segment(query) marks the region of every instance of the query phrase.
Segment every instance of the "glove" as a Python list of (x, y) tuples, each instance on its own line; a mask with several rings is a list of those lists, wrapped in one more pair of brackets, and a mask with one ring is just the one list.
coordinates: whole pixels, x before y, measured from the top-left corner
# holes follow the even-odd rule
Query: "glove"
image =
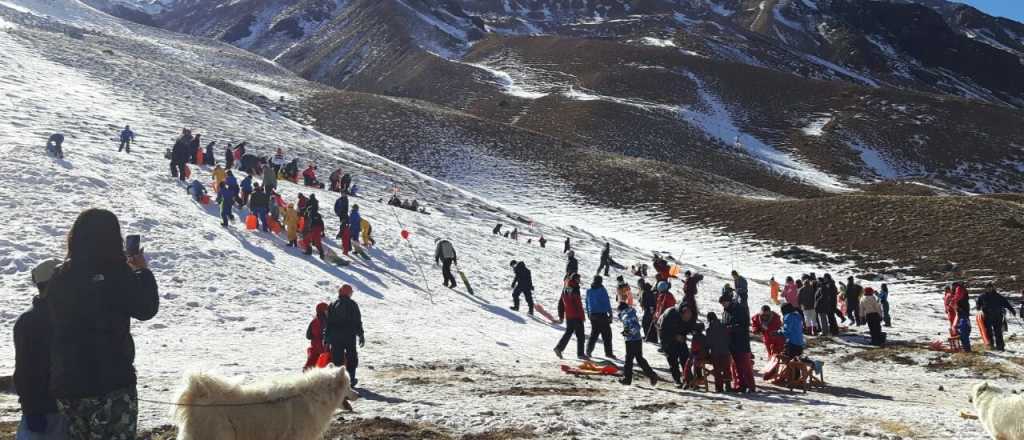
[(39, 414), (37, 415), (29, 415), (25, 416), (26, 423), (29, 431), (33, 433), (42, 434), (46, 432), (48, 423), (47, 419), (45, 414)]
[(364, 347), (365, 343), (365, 339), (364, 336), (360, 335), (359, 338), (359, 344), (360, 348)]

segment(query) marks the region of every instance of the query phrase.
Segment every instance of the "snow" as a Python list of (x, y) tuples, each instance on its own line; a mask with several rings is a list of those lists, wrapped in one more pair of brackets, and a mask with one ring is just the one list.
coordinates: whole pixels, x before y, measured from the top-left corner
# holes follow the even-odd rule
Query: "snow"
[(662, 39), (651, 37), (644, 37), (639, 41), (645, 45), (660, 47), (676, 47), (676, 44), (672, 40), (668, 39)]
[(878, 82), (862, 74), (845, 67), (836, 64), (813, 55), (805, 55), (806, 59), (811, 62), (820, 65), (849, 78), (858, 81), (863, 84), (873, 87), (880, 87)]
[(259, 95), (261, 95), (273, 101), (277, 101), (283, 98), (287, 100), (291, 100), (295, 98), (292, 94), (259, 84), (248, 81), (238, 80), (228, 80), (227, 82), (248, 90)]
[[(922, 367), (932, 355), (910, 354), (920, 366), (840, 360), (840, 356), (866, 350), (856, 335), (825, 344), (833, 353), (811, 349), (809, 355), (826, 361), (826, 380), (835, 386), (800, 394), (772, 387), (748, 396), (623, 386), (606, 379), (583, 380), (562, 375), (550, 350), (562, 329), (508, 309), (509, 259), (524, 260), (534, 271), (537, 301), (552, 311), (561, 280), (560, 239), (571, 236), (585, 272), (593, 270), (605, 236), (613, 243), (613, 257), (625, 264), (648, 259), (650, 250), (672, 251), (688, 268), (708, 275), (697, 299), (710, 311), (731, 267), (750, 277), (752, 305), (767, 302), (766, 278), (822, 269), (764, 256), (778, 245), (677, 222), (649, 206), (609, 208), (586, 198), (538, 166), (473, 156), (466, 164), (488, 170), (490, 177), (447, 184), (220, 92), (186, 75), (209, 71), (253, 85), (272, 84), (293, 95), (303, 80), (231, 48), (126, 26), (118, 34), (80, 41), (20, 24), (0, 35), (0, 151), (0, 208), (25, 220), (0, 222), (0, 346), (0, 373), (8, 375), (13, 366), (12, 325), (33, 294), (28, 272), (39, 261), (61, 255), (64, 237), (78, 212), (89, 207), (106, 207), (118, 213), (125, 233), (139, 233), (160, 288), (161, 308), (155, 320), (133, 323), (142, 399), (168, 400), (185, 369), (206, 368), (249, 378), (297, 372), (305, 357), (305, 329), (316, 302), (330, 300), (341, 283), (354, 285), (368, 331), (360, 369), (363, 399), (353, 404), (358, 412), (343, 419), (384, 417), (437, 425), (461, 434), (501, 428), (528, 428), (543, 438), (613, 438), (627, 432), (637, 438), (796, 438), (809, 433), (831, 438), (893, 438), (882, 422), (906, 425), (928, 438), (982, 438), (980, 424), (956, 417), (975, 378), (966, 371), (931, 372)], [(195, 127), (210, 141), (249, 141), (257, 153), (283, 147), (289, 155), (354, 171), (362, 196), (354, 199), (374, 228), (373, 260), (338, 269), (286, 247), (279, 236), (221, 227), (213, 209), (192, 203), (168, 173), (163, 154), (181, 127)], [(896, 322), (889, 339), (925, 342), (945, 332), (940, 302), (931, 287), (915, 280), (891, 277)], [(435, 236), (452, 238), (478, 295), (440, 288), (438, 269), (429, 262)], [(490, 228), (517, 215), (534, 220), (517, 224), (527, 237), (542, 234), (552, 242), (548, 248), (491, 237)], [(402, 197), (415, 197), (432, 212), (428, 215), (392, 209), (378, 202), (397, 186)], [(73, 3), (65, 3), (67, 20), (102, 29), (113, 19), (99, 17)], [(167, 407), (143, 402), (140, 409), (143, 429), (169, 423)], [(67, 136), (64, 161), (42, 155), (45, 136), (59, 129)], [(126, 122), (139, 134), (131, 155), (116, 154), (115, 135)], [(281, 182), (281, 191), (289, 201), (299, 192), (316, 194), (325, 209), (334, 195)], [(707, 117), (732, 126), (725, 108), (706, 92)], [(0, 394), (0, 420), (20, 416), (13, 395)], [(511, 395), (514, 388), (555, 388), (553, 395)], [(665, 360), (648, 344), (646, 356), (665, 378)], [(16, 0), (37, 15), (50, 6), (34, 0)], [(194, 56), (151, 56), (169, 46)], [(596, 393), (594, 399), (572, 396), (570, 386)], [(765, 366), (762, 345), (754, 342), (758, 369)], [(841, 265), (830, 270), (839, 278), (855, 269)], [(196, 178), (208, 182), (209, 170), (193, 167)], [(103, 56), (102, 48), (117, 47), (120, 57)], [(407, 243), (398, 236), (403, 227), (413, 234)], [(617, 327), (614, 347), (623, 354)], [(327, 218), (329, 230), (337, 228), (337, 219)], [(18, 22), (1, 10), (5, 22)]]
[(509, 73), (499, 70), (484, 63), (463, 63), (465, 64), (485, 70), (495, 78), (506, 94), (517, 97), (528, 99), (537, 99), (545, 97), (549, 94), (542, 91), (538, 91), (533, 87), (520, 81), (516, 81)]
[(859, 152), (861, 159), (873, 173), (885, 179), (894, 179), (900, 176), (900, 172), (894, 167), (890, 163), (878, 150), (869, 146), (862, 142), (855, 141), (847, 143), (850, 147)]
[(737, 138), (745, 151), (766, 166), (786, 175), (796, 178), (806, 183), (833, 192), (841, 192), (852, 191), (849, 187), (830, 175), (817, 169), (812, 165), (779, 150), (744, 132), (737, 127), (723, 102), (709, 91), (702, 80), (691, 72), (684, 73), (697, 84), (699, 95), (706, 109), (702, 109), (683, 107), (681, 111), (684, 119), (703, 131), (711, 137), (720, 141), (727, 145), (733, 145)]
[(821, 137), (824, 133), (824, 127), (834, 119), (830, 113), (829, 115), (821, 116), (811, 119), (807, 126), (800, 129), (802, 133), (808, 136)]

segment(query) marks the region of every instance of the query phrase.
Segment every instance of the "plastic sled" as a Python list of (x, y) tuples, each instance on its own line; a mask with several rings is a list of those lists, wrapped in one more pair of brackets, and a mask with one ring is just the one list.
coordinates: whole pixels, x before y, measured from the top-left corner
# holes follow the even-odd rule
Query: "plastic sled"
[(270, 217), (269, 219), (268, 217), (268, 221), (271, 231), (275, 234), (279, 234), (281, 233), (283, 229), (279, 222)]
[(463, 271), (459, 270), (458, 273), (462, 281), (465, 286), (468, 293), (475, 296), (475, 294), (472, 288), (466, 275)]
[(979, 314), (976, 317), (976, 322), (978, 329), (980, 335), (983, 341), (987, 346), (991, 346), (991, 341), (990, 336), (984, 323), (983, 315)]
[(205, 194), (200, 197), (200, 203), (203, 205), (207, 205), (211, 203), (211, 197), (207, 194)]
[(245, 220), (247, 230), (256, 230), (258, 225), (258, 221), (256, 216), (253, 214), (249, 214), (246, 218), (246, 222)]
[(547, 320), (553, 324), (557, 324), (558, 320), (546, 310), (543, 306), (539, 304), (534, 304), (534, 310), (536, 311)]

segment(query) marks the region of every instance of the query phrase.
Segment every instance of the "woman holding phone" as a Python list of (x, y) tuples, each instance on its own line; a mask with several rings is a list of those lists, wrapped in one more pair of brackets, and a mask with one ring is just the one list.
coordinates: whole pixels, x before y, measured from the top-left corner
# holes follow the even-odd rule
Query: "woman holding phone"
[(90, 208), (79, 215), (67, 236), (67, 257), (48, 287), (48, 306), (53, 329), (50, 379), (52, 395), (56, 398), (60, 412), (69, 418), (69, 438), (136, 438), (138, 407), (134, 362), (135, 350), (130, 330), (130, 318), (146, 321), (155, 316), (159, 305), (157, 284), (147, 265), (138, 236), (131, 236), (126, 250), (117, 217), (110, 211)]

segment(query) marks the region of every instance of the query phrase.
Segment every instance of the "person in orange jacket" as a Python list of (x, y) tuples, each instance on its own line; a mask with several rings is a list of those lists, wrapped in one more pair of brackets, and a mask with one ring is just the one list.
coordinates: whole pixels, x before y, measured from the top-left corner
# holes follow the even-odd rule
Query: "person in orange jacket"
[(764, 345), (765, 345), (769, 360), (782, 353), (785, 345), (785, 338), (778, 334), (782, 326), (782, 321), (779, 314), (771, 310), (770, 306), (764, 305), (761, 309), (760, 313), (753, 316), (751, 320), (751, 332), (755, 334), (761, 334)]
[(324, 342), (324, 334), (327, 316), (328, 304), (322, 302), (316, 305), (316, 314), (307, 327), (306, 337), (310, 342), (310, 347), (307, 348), (307, 360), (303, 370), (307, 370), (315, 366), (321, 354), (325, 353), (329, 353)]

